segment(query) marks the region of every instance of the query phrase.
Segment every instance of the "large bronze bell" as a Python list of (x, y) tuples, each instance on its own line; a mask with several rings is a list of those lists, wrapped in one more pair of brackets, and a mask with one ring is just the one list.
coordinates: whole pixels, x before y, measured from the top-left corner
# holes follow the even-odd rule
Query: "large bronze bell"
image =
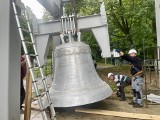
[(66, 43), (56, 47), (54, 55), (54, 62), (55, 60), (54, 67), (54, 80), (50, 89), (51, 100), (52, 100), (54, 107), (65, 107), (78, 106), (96, 102), (100, 101), (110, 96), (112, 93), (110, 86), (103, 81), (101, 79), (98, 75), (93, 64), (93, 60), (92, 60), (90, 47), (82, 42), (69, 42), (71, 43)]

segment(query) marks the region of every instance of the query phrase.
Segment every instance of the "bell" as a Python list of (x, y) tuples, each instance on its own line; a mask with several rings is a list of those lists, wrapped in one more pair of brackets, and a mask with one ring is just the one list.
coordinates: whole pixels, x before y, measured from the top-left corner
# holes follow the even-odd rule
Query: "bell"
[(112, 91), (110, 87), (106, 82), (102, 81), (100, 77), (98, 75), (95, 69), (91, 55), (91, 51), (89, 45), (87, 45), (82, 42), (69, 42), (71, 43), (66, 43), (56, 47), (54, 54), (54, 80), (51, 86), (50, 91), (51, 100), (52, 100), (54, 107), (67, 107), (78, 106), (92, 103), (100, 101), (108, 97), (112, 94)]

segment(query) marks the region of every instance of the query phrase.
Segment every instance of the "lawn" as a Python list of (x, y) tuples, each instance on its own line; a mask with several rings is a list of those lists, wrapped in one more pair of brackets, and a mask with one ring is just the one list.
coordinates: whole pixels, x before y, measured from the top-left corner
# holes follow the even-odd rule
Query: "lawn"
[[(52, 68), (51, 63), (52, 65), (52, 59), (48, 59), (46, 65), (43, 66), (43, 72), (45, 76), (51, 75), (52, 73)], [(34, 69), (34, 72), (37, 78), (40, 76), (40, 73), (37, 67)]]

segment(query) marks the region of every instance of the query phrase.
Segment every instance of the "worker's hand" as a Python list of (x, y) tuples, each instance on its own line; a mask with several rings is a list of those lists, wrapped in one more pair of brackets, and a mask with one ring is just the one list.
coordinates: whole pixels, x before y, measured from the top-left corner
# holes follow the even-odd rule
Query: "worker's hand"
[(124, 53), (122, 51), (119, 53), (121, 57), (122, 55), (123, 57)]
[(25, 54), (22, 56), (24, 60), (22, 61), (27, 62), (26, 55)]
[(114, 50), (121, 55), (119, 56), (123, 56), (125, 54), (119, 49)]

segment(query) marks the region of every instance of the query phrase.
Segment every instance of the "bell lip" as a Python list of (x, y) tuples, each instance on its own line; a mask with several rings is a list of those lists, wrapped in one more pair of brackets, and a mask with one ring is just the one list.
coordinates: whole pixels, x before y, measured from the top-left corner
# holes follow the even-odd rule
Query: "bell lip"
[[(80, 97), (79, 96), (77, 101), (75, 97), (75, 100), (73, 97), (71, 101), (71, 99), (68, 99), (70, 100), (63, 98), (68, 101), (64, 101), (60, 99), (60, 100), (54, 98), (52, 99), (53, 103), (53, 106), (56, 107), (60, 108), (63, 107), (73, 107), (85, 105), (95, 103), (103, 100), (111, 96), (113, 92), (111, 88), (107, 85), (106, 88), (99, 88), (104, 90), (100, 91), (102, 92), (98, 92), (95, 94), (93, 93), (97, 90), (91, 91), (89, 92), (93, 92), (92, 95), (88, 95)], [(54, 102), (54, 101), (58, 101), (59, 102)], [(88, 94), (87, 92), (86, 94)]]

